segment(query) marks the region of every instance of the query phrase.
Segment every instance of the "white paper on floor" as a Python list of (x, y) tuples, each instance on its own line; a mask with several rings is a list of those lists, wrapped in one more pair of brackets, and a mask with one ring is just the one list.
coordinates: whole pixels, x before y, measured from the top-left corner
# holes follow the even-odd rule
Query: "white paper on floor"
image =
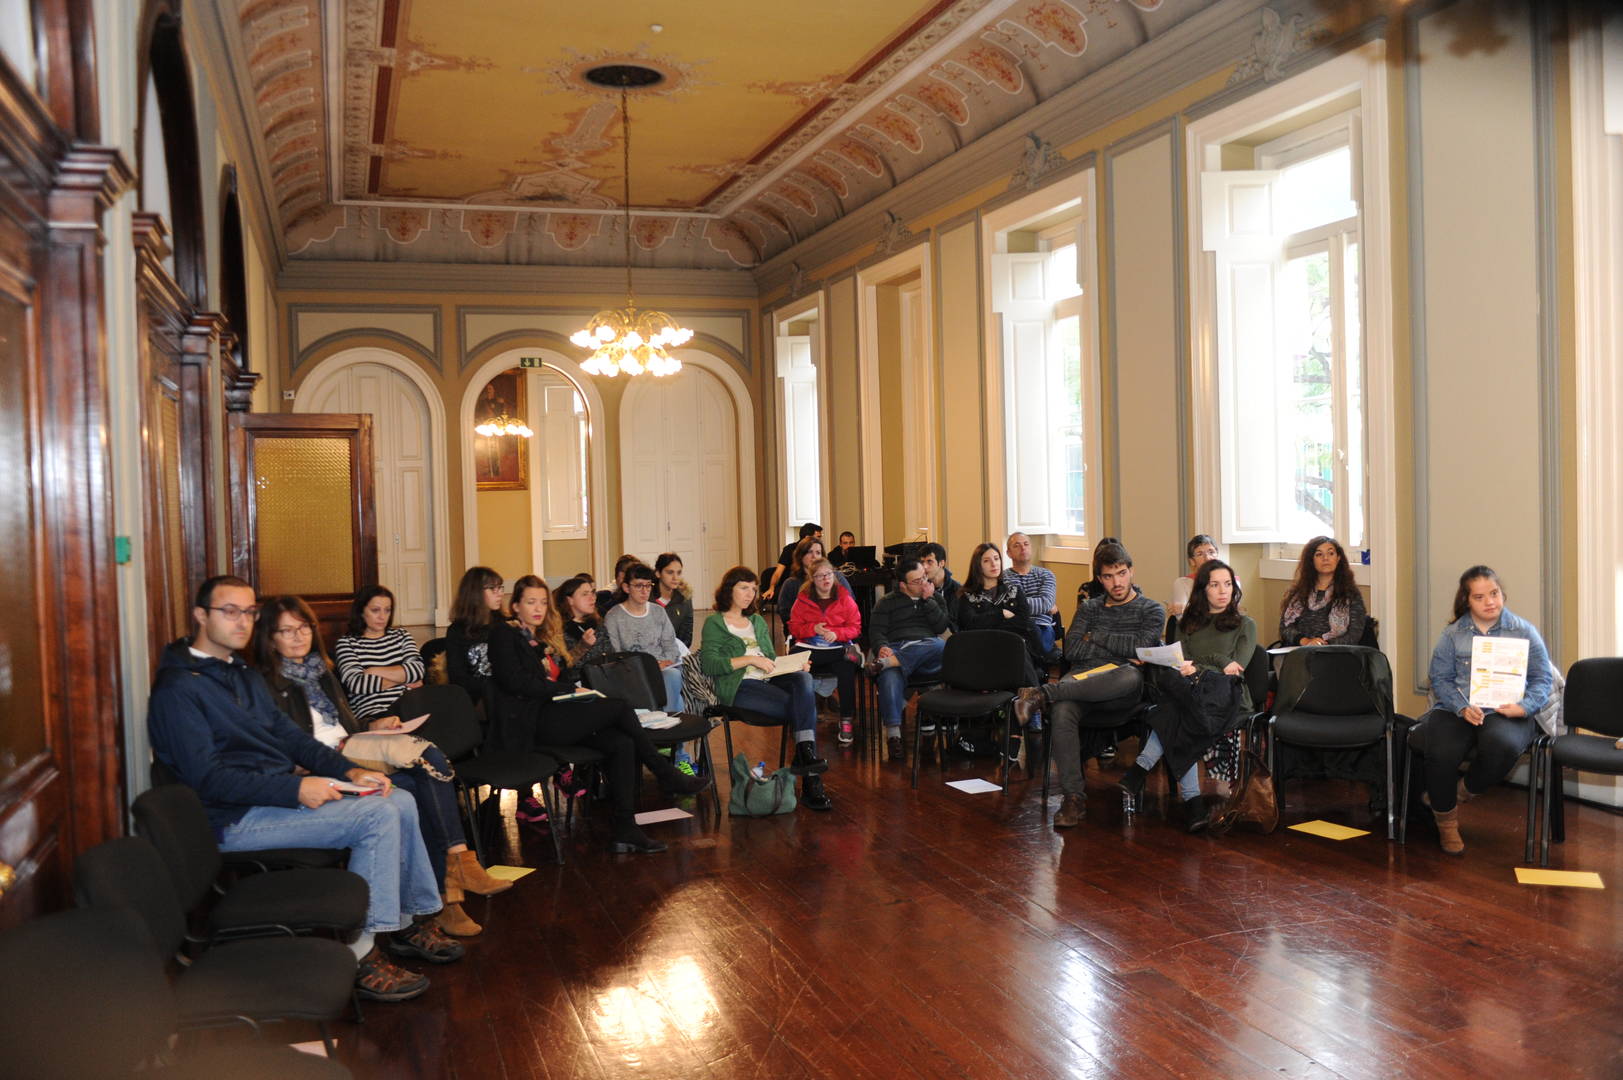
[(948, 786), (970, 794), (977, 794), (1001, 791), (1002, 787), (980, 778), (946, 782)]
[(645, 825), (693, 817), (691, 813), (676, 807), (664, 808), (666, 809), (642, 812), (635, 815), (635, 822), (639, 825)]
[(328, 1057), (326, 1045), (318, 1039), (313, 1041), (291, 1044), (290, 1048), (300, 1052), (320, 1057)]

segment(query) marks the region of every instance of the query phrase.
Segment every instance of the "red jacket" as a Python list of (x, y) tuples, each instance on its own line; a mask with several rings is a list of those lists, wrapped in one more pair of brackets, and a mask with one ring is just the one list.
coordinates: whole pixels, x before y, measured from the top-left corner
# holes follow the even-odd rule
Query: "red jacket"
[(789, 635), (798, 641), (807, 642), (817, 636), (816, 625), (826, 623), (838, 642), (851, 642), (859, 637), (861, 629), (861, 616), (854, 599), (849, 592), (836, 586), (836, 596), (826, 610), (813, 601), (808, 593), (803, 592), (794, 602), (789, 622)]

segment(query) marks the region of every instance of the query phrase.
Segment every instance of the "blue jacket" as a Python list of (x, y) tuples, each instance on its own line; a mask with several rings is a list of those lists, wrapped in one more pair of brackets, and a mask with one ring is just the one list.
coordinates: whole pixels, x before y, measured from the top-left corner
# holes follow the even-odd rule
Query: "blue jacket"
[(165, 648), (149, 699), (148, 724), (154, 756), (200, 795), (217, 834), (238, 820), (253, 806), (297, 807), (300, 778), (293, 770), (299, 764), (312, 774), (343, 778), (355, 765), (302, 730), (280, 711), (264, 679), (237, 657), (228, 662), (194, 655), (184, 638)]
[(1445, 628), (1428, 665), (1432, 703), (1460, 714), (1469, 703), (1472, 643), (1479, 636), (1526, 638), (1529, 642), (1525, 695), (1519, 703), (1531, 718), (1549, 699), (1553, 681), (1553, 671), (1544, 642), (1534, 626), (1506, 609), (1502, 609), (1499, 619), (1485, 634), (1477, 630), (1469, 612)]

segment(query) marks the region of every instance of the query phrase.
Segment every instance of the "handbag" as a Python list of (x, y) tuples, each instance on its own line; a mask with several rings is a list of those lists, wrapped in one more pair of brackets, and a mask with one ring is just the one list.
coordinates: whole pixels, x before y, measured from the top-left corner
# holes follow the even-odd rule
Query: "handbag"
[(608, 697), (622, 699), (638, 709), (655, 709), (663, 707), (665, 695), (664, 683), (657, 660), (647, 654), (632, 652), (618, 652), (583, 665), (581, 671), (585, 685), (602, 693)]
[(741, 751), (732, 760), (730, 768), (732, 783), (728, 809), (730, 816), (766, 817), (793, 811), (797, 805), (793, 774), (786, 769), (779, 769), (770, 773), (763, 779), (755, 777), (751, 771), (746, 757)]
[[(443, 774), (422, 756), (434, 744), (413, 734), (370, 732), (350, 737), (344, 744), (343, 756), (358, 766), (388, 775), (394, 772), (420, 767), (431, 777), (442, 782), (451, 782), (452, 776)], [(357, 738), (362, 740), (358, 745)]]
[(1248, 738), (1241, 752), (1241, 778), (1232, 787), (1229, 795), (1218, 814), (1208, 826), (1208, 831), (1220, 835), (1238, 828), (1244, 828), (1268, 835), (1277, 828), (1279, 817), (1276, 789), (1270, 771), (1259, 753), (1252, 747)]

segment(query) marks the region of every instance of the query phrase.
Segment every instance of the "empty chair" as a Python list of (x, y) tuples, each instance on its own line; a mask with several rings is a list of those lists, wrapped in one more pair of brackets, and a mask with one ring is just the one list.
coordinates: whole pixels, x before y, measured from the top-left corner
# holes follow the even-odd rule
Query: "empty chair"
[(939, 680), (946, 685), (923, 692), (916, 703), (911, 785), (917, 788), (921, 742), (926, 718), (961, 720), (996, 714), (1004, 723), (1000, 769), (1000, 784), (1007, 781), (1009, 751), (1014, 735), (1013, 705), (1017, 691), (1026, 681), (1026, 643), (1020, 635), (1000, 630), (970, 630), (957, 633), (947, 640), (942, 654)]
[(1273, 714), (1268, 718), (1268, 766), (1277, 779), (1276, 742), (1322, 751), (1361, 749), (1378, 743), (1383, 745), (1386, 811), (1388, 840), (1395, 837), (1393, 742), (1394, 716), (1391, 695), (1391, 671), (1386, 657), (1378, 651), (1357, 646), (1328, 645), (1298, 648), (1284, 657)]
[(179, 1023), (175, 1000), (141, 915), (130, 909), (64, 911), (34, 919), (0, 936), (0, 1047), (4, 1048), (4, 1072), (12, 1080), (74, 1080), (139, 1076), (183, 1080), (190, 1077), (230, 1077), (234, 1080), (339, 1080), (351, 1074), (341, 1064), (282, 1046), (237, 1043), (200, 1048), (181, 1047), (178, 1061), (165, 1067), (156, 1067)]
[[(274, 931), (293, 932), (324, 931), (346, 936), (364, 926), (369, 895), (366, 880), (345, 869), (290, 869), (244, 876), (222, 890), (205, 916), (209, 937), (255, 936)], [(138, 833), (151, 841), (169, 869), (176, 894), (184, 910), (195, 909), (218, 883), (223, 861), (203, 804), (193, 789), (178, 783), (151, 788), (136, 799), (131, 808)]]
[[(667, 704), (665, 686), (658, 660), (648, 652), (631, 652), (602, 663), (590, 663), (583, 666), (584, 679), (587, 686), (611, 697), (618, 697), (629, 702), (636, 709), (663, 711)], [(647, 730), (648, 736), (655, 746), (662, 749), (695, 742), (698, 750), (696, 757), (700, 773), (712, 778), (711, 790), (714, 794), (714, 773), (707, 737), (719, 722), (715, 717), (691, 710), (678, 715), (679, 723), (673, 727)]]
[[(291, 936), (242, 940), (212, 947), (190, 961), (173, 982), (178, 1016), (181, 1027), (205, 1027), (299, 1019), (317, 1023), (330, 1054), (334, 1051), (325, 1023), (338, 1016), (352, 999), (357, 969), (356, 956), (346, 945), (324, 938)], [(131, 909), (141, 916), (159, 958), (166, 964), (177, 958), (185, 940), (185, 919), (168, 870), (156, 849), (143, 837), (122, 837), (104, 842), (78, 856), (74, 867), (75, 887), (81, 906), (97, 909)]]
[[(1574, 663), (1568, 671), (1562, 706), (1567, 734), (1540, 737), (1535, 743), (1535, 759), (1543, 761), (1537, 777), (1542, 783), (1543, 809), (1539, 865), (1548, 866), (1550, 841), (1564, 842), (1562, 769), (1569, 767), (1609, 775), (1623, 775), (1623, 750), (1616, 745), (1623, 734), (1623, 658), (1588, 658)], [(1578, 727), (1596, 734), (1578, 734)]]

